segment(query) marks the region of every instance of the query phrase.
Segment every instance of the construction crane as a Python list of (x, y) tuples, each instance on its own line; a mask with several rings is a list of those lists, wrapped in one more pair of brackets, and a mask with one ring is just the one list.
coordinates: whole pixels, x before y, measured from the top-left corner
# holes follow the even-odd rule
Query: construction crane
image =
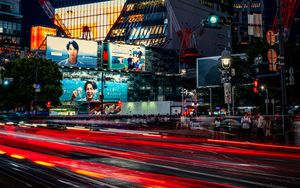
[[(285, 38), (286, 39), (288, 39), (289, 34), (292, 23), (294, 19), (295, 14), (299, 6), (300, 2), (300, 0), (281, 0), (281, 10), (282, 22), (284, 30)], [(273, 24), (273, 29), (278, 28), (278, 21), (276, 16), (275, 16)]]
[(171, 4), (170, 5), (170, 0), (166, 0), (166, 7), (171, 20), (173, 26), (176, 32), (180, 39), (179, 58), (181, 63), (182, 62), (190, 62), (190, 61), (194, 62), (193, 59), (194, 59), (200, 56), (200, 55), (197, 48), (195, 38), (195, 31), (199, 28), (197, 27), (193, 27), (193, 28), (186, 26), (188, 27), (183, 27), (179, 24), (178, 19), (177, 19)]
[(61, 18), (60, 18), (58, 14), (55, 14), (55, 10), (51, 3), (50, 4), (49, 0), (38, 0), (39, 3), (49, 18), (60, 32), (64, 33), (62, 34), (69, 38), (71, 37), (71, 33), (69, 31), (63, 23)]

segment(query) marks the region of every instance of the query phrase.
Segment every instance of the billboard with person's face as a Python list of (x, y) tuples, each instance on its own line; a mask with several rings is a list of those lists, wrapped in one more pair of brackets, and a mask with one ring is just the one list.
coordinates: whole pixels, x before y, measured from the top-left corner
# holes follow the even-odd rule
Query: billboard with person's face
[(116, 74), (103, 73), (104, 82), (101, 80), (102, 76), (102, 72), (95, 71), (89, 70), (78, 70), (71, 72), (63, 72), (64, 79), (62, 81), (63, 94), (60, 98), (60, 101), (64, 102), (65, 101), (78, 101), (76, 102), (82, 101), (84, 102), (99, 101), (102, 90), (102, 82), (103, 84), (104, 102), (115, 102), (119, 100), (126, 102), (127, 100), (128, 86), (127, 81), (127, 77)]
[(58, 63), (59, 66), (70, 67), (76, 67), (93, 68), (97, 67), (97, 42), (93, 41), (64, 38), (48, 36), (47, 41), (46, 58)]
[(108, 64), (108, 68), (114, 70), (119, 70), (140, 71), (145, 71), (145, 47), (141, 46), (123, 44), (109, 43), (104, 43), (102, 48), (106, 50), (103, 51), (103, 61), (108, 61), (103, 63)]

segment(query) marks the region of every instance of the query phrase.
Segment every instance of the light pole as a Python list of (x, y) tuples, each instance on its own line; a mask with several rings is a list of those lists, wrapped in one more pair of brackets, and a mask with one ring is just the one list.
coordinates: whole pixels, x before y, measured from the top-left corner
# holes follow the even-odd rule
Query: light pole
[(212, 107), (212, 89), (210, 86), (209, 90), (210, 96), (210, 116), (213, 116)]
[(268, 94), (268, 90), (265, 86), (261, 86), (262, 91), (265, 91), (266, 95), (265, 102), (266, 108), (265, 106), (266, 110), (265, 108), (266, 114), (267, 116), (268, 114), (268, 109), (269, 99)]
[(282, 118), (283, 134), (285, 131), (285, 118), (287, 102), (286, 90), (285, 73), (285, 64), (284, 60), (285, 56), (284, 48), (283, 27), (282, 21), (281, 2), (283, 1), (277, 0), (277, 11), (278, 29), (278, 33), (279, 51), (279, 57), (278, 59), (280, 67), (281, 83), (281, 102)]
[(221, 55), (220, 62), (221, 60), (221, 65), (222, 69), (221, 70), (222, 76), (222, 80), (224, 87), (224, 96), (225, 104), (227, 104), (228, 115), (230, 115), (230, 105), (232, 101), (231, 88), (231, 82), (230, 84), (231, 76), (231, 52), (225, 48), (222, 52)]
[(237, 86), (232, 86), (232, 114), (234, 117), (235, 113), (235, 108), (234, 110), (235, 106), (235, 87)]

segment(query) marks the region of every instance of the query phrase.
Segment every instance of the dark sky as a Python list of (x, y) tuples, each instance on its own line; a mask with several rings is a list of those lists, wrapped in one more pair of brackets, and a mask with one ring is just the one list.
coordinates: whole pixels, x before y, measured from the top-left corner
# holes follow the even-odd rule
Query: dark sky
[(30, 34), (30, 30), (31, 26), (35, 26), (39, 25), (44, 26), (54, 27), (52, 23), (38, 2), (38, 0), (21, 0), (21, 11), (23, 15), (23, 25), (22, 40), (23, 45), (29, 47)]

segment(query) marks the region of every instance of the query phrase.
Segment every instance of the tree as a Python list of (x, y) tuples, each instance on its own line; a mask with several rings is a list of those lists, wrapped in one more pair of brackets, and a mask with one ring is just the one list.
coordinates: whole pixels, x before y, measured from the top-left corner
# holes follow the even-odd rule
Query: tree
[[(16, 107), (26, 107), (27, 110), (29, 110), (36, 98), (37, 99), (36, 104), (42, 108), (46, 108), (47, 102), (50, 101), (52, 105), (56, 106), (60, 104), (59, 98), (62, 94), (62, 86), (61, 82), (62, 78), (62, 74), (59, 70), (58, 65), (49, 60), (38, 58), (31, 58), (27, 59), (18, 59), (14, 61), (7, 63), (5, 67), (4, 77), (14, 78), (12, 82), (8, 87), (0, 87), (0, 102), (2, 106), (6, 109), (13, 109)], [(40, 92), (35, 93), (35, 88), (32, 86), (36, 83), (41, 85)], [(35, 75), (37, 70), (37, 76)]]

